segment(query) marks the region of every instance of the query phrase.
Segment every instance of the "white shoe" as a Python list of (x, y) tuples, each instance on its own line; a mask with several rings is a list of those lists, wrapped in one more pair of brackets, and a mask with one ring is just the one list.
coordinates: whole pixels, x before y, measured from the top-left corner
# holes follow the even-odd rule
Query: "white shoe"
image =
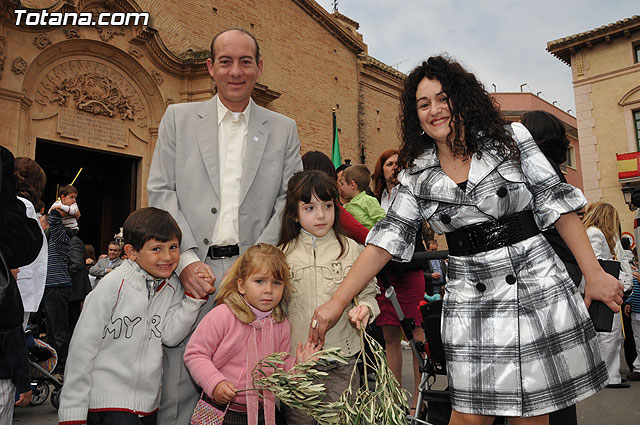
[(401, 343), (402, 348), (408, 350), (412, 349), (411, 348), (411, 344), (408, 341), (402, 340)]

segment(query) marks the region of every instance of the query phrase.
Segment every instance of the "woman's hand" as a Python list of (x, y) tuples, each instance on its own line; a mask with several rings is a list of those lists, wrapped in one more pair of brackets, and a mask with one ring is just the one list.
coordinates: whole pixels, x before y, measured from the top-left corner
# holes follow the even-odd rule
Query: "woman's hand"
[(604, 302), (608, 308), (617, 313), (620, 311), (620, 306), (623, 301), (623, 286), (617, 279), (600, 268), (599, 270), (585, 276), (585, 296), (584, 300), (587, 307), (589, 307), (592, 300), (598, 300)]
[(373, 245), (367, 245), (363, 252), (359, 255), (348, 274), (330, 300), (319, 306), (315, 310), (312, 316), (312, 320), (310, 324), (308, 340), (315, 344), (324, 344), (325, 334), (330, 329), (337, 323), (344, 311), (354, 298), (383, 267), (391, 258), (391, 255), (385, 250)]
[(325, 336), (326, 332), (336, 324), (345, 309), (333, 298), (317, 307), (312, 316), (312, 320), (310, 325), (308, 341), (313, 344), (322, 345), (324, 344)]
[(232, 401), (236, 398), (236, 387), (231, 382), (227, 381), (222, 381), (215, 387), (214, 392), (212, 397), (216, 403), (223, 405), (228, 403)]

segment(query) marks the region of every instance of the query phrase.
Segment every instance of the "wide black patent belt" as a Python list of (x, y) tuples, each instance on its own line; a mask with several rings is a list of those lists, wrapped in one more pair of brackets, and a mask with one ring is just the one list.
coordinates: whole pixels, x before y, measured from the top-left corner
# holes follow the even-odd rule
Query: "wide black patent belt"
[(446, 238), (450, 255), (461, 256), (475, 255), (479, 253), (496, 249), (511, 245), (527, 239), (540, 233), (531, 210), (527, 210), (509, 216), (503, 217), (497, 220), (480, 223), (464, 227), (452, 232), (446, 233)]

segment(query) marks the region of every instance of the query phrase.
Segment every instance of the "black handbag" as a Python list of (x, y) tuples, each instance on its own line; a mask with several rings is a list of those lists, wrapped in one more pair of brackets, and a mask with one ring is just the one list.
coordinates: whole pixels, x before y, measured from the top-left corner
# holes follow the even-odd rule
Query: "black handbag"
[[(588, 310), (590, 316), (593, 323), (594, 327), (597, 332), (611, 332), (612, 330), (614, 312), (610, 309), (601, 301), (593, 300)], [(604, 271), (618, 279), (620, 272), (620, 262), (613, 260), (598, 260)]]

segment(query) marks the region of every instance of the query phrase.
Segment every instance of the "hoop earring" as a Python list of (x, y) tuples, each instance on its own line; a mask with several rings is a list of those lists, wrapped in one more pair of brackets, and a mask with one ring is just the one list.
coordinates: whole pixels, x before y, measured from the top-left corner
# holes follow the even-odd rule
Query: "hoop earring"
[(425, 136), (425, 132), (426, 131), (422, 130), (421, 129), (420, 136)]

